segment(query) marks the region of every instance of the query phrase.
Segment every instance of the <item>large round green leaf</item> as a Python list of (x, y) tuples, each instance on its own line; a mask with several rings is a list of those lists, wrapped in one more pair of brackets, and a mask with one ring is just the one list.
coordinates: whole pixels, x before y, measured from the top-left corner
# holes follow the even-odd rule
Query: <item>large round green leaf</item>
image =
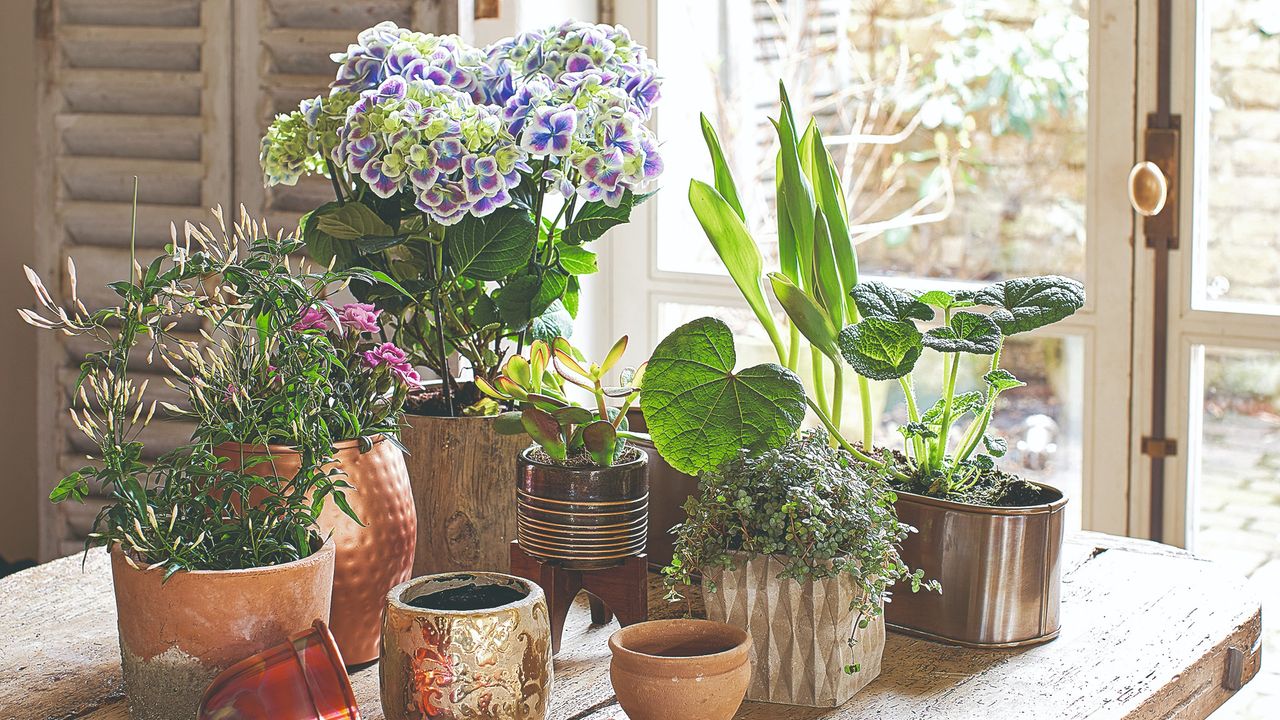
[(1080, 282), (1066, 277), (1052, 275), (1026, 278), (1015, 278), (996, 283), (978, 292), (974, 299), (976, 303), (997, 308), (990, 316), (1005, 335), (1027, 332), (1064, 319), (1083, 307), (1085, 300), (1085, 290)]
[(648, 430), (658, 451), (667, 462), (680, 471), (693, 474), (712, 469), (736, 455), (742, 448), (755, 454), (781, 445), (798, 430), (806, 411), (804, 387), (798, 375), (774, 363), (762, 364), (735, 373), (736, 355), (732, 333), (722, 320), (704, 317), (677, 328), (658, 345), (648, 363), (643, 383), (642, 407)]

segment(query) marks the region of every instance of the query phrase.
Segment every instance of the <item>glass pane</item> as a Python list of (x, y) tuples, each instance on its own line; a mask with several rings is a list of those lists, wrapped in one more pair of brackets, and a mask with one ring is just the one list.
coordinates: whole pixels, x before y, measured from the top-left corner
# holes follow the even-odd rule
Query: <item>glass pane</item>
[(660, 0), (657, 55), (668, 70), (659, 118), (669, 192), (658, 196), (658, 266), (665, 271), (723, 273), (688, 208), (684, 191), (690, 177), (710, 180), (710, 164), (698, 127), (698, 112), (705, 112), (715, 125), (730, 160), (753, 233), (766, 247), (776, 235), (773, 202), (775, 142), (768, 116), (777, 116), (777, 77), (785, 80), (800, 123), (814, 115), (842, 172), (864, 273), (984, 281), (1012, 275), (1054, 272), (1084, 279), (1086, 113), (1088, 38), (1085, 1), (1023, 0), (996, 3), (953, 0), (711, 3), (692, 0)]
[(1274, 220), (1280, 205), (1280, 96), (1275, 93), (1280, 71), (1280, 3), (1251, 0), (1217, 0), (1200, 4), (1201, 22), (1208, 23), (1207, 69), (1202, 66), (1200, 77), (1208, 81), (1199, 87), (1197, 104), (1207, 109), (1208, 127), (1201, 129), (1197, 145), (1198, 190), (1196, 196), (1198, 250), (1196, 275), (1197, 305), (1243, 312), (1280, 313), (1280, 228)]
[[(1193, 418), (1193, 428), (1199, 423), (1199, 432), (1193, 438), (1191, 480), (1194, 526), (1193, 551), (1248, 576), (1267, 613), (1279, 610), (1280, 590), (1280, 353), (1202, 346), (1195, 354), (1192, 397), (1201, 400), (1201, 410)], [(1275, 710), (1280, 704), (1280, 666), (1264, 664), (1259, 674), (1213, 717), (1259, 720), (1275, 717)], [(1263, 655), (1275, 658), (1280, 651), (1280, 626), (1273, 622), (1263, 626)]]
[[(1005, 439), (1009, 448), (1001, 467), (1030, 480), (1047, 483), (1062, 490), (1071, 500), (1067, 508), (1068, 529), (1081, 527), (1081, 492), (1084, 341), (1079, 337), (1027, 339), (1018, 335), (1007, 340), (1000, 364), (1028, 385), (1002, 394), (990, 433)], [(775, 352), (749, 310), (716, 305), (662, 302), (658, 303), (658, 335), (659, 339), (680, 325), (707, 314), (721, 318), (733, 329), (738, 343), (738, 367), (777, 361)], [(901, 448), (901, 437), (896, 429), (908, 420), (900, 386), (890, 383), (871, 383), (872, 407), (879, 409), (876, 443)], [(941, 359), (936, 353), (926, 352), (915, 372), (917, 398), (927, 408), (941, 393), (942, 377)], [(956, 387), (967, 390), (982, 388), (981, 376), (990, 369), (979, 357), (964, 356)], [(842, 430), (847, 438), (860, 438), (859, 416), (855, 410), (846, 410)], [(852, 409), (859, 407), (856, 385), (851, 382), (843, 406)], [(809, 383), (812, 372), (807, 363), (801, 363), (800, 373)]]

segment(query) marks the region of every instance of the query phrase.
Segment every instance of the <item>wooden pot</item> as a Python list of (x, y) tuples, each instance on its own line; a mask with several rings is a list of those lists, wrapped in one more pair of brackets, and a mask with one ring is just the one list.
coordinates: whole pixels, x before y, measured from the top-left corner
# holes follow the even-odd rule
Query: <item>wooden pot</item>
[(384, 655), (379, 665), (382, 711), (388, 720), (420, 720), (424, 718), (500, 718), (504, 720), (545, 720), (552, 686), (552, 650), (548, 611), (542, 590), (532, 581), (496, 573), (450, 573), (417, 578), (397, 586), (388, 594), (383, 629)]
[(533, 446), (520, 453), (517, 464), (516, 505), (519, 545), (528, 555), (545, 560), (554, 560), (568, 570), (587, 570), (622, 565), (628, 558), (644, 553), (647, 533), (648, 503), (647, 455), (635, 449), (630, 460), (611, 466), (568, 466), (543, 463), (534, 458), (539, 447)]
[(306, 558), (277, 566), (229, 571), (180, 571), (164, 581), (164, 568), (146, 570), (138, 563), (131, 563), (117, 546), (111, 556), (124, 682), (133, 720), (170, 720), (195, 717), (204, 689), (217, 674), (239, 661), (287, 640), (291, 634), (307, 631), (315, 620), (328, 620), (336, 551), (332, 540)]
[[(387, 438), (379, 434), (367, 440), (363, 448), (359, 439), (341, 441), (334, 445), (335, 468), (342, 470), (351, 486), (343, 494), (362, 523), (356, 523), (331, 500), (325, 503), (319, 521), (322, 534), (331, 534), (336, 550), (330, 629), (347, 664), (356, 665), (378, 659), (381, 615), (387, 590), (411, 577), (417, 528), (415, 508), (403, 451)], [(229, 467), (242, 467), (249, 458), (267, 456), (272, 460), (252, 466), (247, 472), (291, 478), (299, 471), (300, 455), (286, 446), (255, 446), (225, 442), (214, 449), (216, 455), (227, 458)]]
[(418, 529), (413, 576), (468, 570), (506, 572), (510, 569), (509, 544), (516, 534), (516, 513), (510, 482), (516, 470), (516, 457), (529, 442), (526, 436), (501, 435), (494, 430), (495, 417), (437, 417), (408, 414), (401, 438), (409, 454), (408, 465), (418, 520)]
[(913, 570), (923, 570), (925, 578), (940, 580), (942, 593), (922, 591), (914, 594), (900, 582), (886, 610), (886, 620), (893, 629), (934, 640), (972, 647), (1013, 647), (1047, 642), (1058, 636), (1061, 587), (1061, 562), (1067, 498), (1057, 489), (1039, 483), (1055, 498), (1046, 504), (1021, 507), (991, 507), (948, 501), (897, 490), (895, 508), (900, 520), (918, 529), (902, 543), (901, 558)]
[[(751, 556), (734, 552), (734, 567), (728, 570), (714, 568), (703, 571), (703, 595), (708, 618), (745, 629), (754, 642), (757, 654), (747, 695), (749, 700), (816, 707), (835, 707), (843, 704), (880, 674), (885, 640), (884, 615), (876, 615), (865, 628), (854, 630), (858, 617), (850, 607), (859, 592), (853, 579), (847, 575), (801, 582), (792, 578), (778, 579), (785, 565), (771, 556)], [(860, 667), (852, 674), (843, 671), (848, 664)], [(709, 592), (708, 581), (714, 582), (717, 592)]]
[(752, 641), (743, 629), (725, 624), (704, 620), (675, 619), (640, 623), (620, 629), (608, 640), (611, 652), (610, 677), (619, 704), (631, 720), (672, 720), (676, 718), (698, 718), (702, 720), (730, 720), (741, 704), (751, 676), (750, 655)]

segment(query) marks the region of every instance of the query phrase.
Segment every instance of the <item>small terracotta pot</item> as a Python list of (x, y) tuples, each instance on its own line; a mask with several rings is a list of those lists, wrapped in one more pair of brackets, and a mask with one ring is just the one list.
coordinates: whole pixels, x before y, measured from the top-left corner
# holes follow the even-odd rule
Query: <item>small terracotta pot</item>
[(722, 623), (703, 620), (658, 620), (631, 625), (614, 633), (608, 642), (612, 655), (610, 676), (618, 702), (631, 720), (672, 720), (679, 718), (706, 720), (730, 720), (741, 705), (751, 676), (751, 641), (745, 630)]
[(399, 585), (388, 594), (382, 634), (383, 656), (379, 665), (382, 710), (388, 720), (421, 720), (425, 718), (500, 718), (504, 720), (543, 720), (546, 716), (552, 681), (552, 653), (549, 614), (542, 590), (529, 580), (496, 573), (458, 573), (421, 577)]
[[(336, 554), (330, 629), (348, 664), (357, 665), (378, 659), (381, 616), (387, 590), (411, 577), (417, 529), (414, 501), (402, 450), (385, 436), (375, 435), (362, 450), (360, 439), (340, 441), (334, 445), (335, 464), (352, 486), (343, 493), (363, 525), (356, 523), (332, 501), (326, 502), (318, 522), (322, 533), (332, 533)], [(267, 456), (272, 461), (252, 466), (247, 472), (288, 478), (296, 474), (300, 465), (300, 454), (286, 446), (257, 446), (225, 442), (214, 449), (216, 455), (228, 458), (228, 466), (241, 467), (249, 458)]]
[(342, 657), (324, 621), (316, 620), (310, 630), (294, 634), (285, 642), (238, 662), (217, 676), (207, 689), (200, 705), (197, 720), (278, 720), (282, 718), (293, 720), (360, 720), (359, 710)]
[(610, 467), (553, 465), (540, 462), (533, 457), (536, 445), (523, 451), (517, 461), (516, 490), (517, 538), (522, 549), (531, 556), (556, 561), (567, 569), (584, 570), (621, 565), (628, 558), (645, 552), (649, 496), (646, 454), (634, 449), (634, 459)]
[(118, 547), (112, 550), (112, 568), (125, 687), (133, 720), (166, 720), (195, 717), (203, 691), (218, 673), (244, 658), (287, 640), (293, 634), (309, 629), (314, 621), (329, 618), (335, 551), (331, 540), (305, 559), (269, 567), (223, 571), (182, 571), (163, 581), (164, 568), (147, 570), (132, 566)]

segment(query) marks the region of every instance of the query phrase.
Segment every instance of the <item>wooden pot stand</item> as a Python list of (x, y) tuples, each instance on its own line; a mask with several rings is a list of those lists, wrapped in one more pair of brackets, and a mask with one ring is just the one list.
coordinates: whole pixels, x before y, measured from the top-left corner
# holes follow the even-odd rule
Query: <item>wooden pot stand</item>
[(546, 560), (529, 555), (519, 546), (518, 541), (511, 541), (510, 546), (511, 574), (536, 582), (545, 594), (550, 616), (553, 653), (559, 653), (565, 622), (569, 609), (579, 592), (586, 591), (589, 599), (592, 625), (603, 625), (616, 616), (621, 626), (647, 621), (647, 561), (644, 553), (626, 559), (622, 564), (605, 568), (586, 570), (567, 569), (555, 560)]

